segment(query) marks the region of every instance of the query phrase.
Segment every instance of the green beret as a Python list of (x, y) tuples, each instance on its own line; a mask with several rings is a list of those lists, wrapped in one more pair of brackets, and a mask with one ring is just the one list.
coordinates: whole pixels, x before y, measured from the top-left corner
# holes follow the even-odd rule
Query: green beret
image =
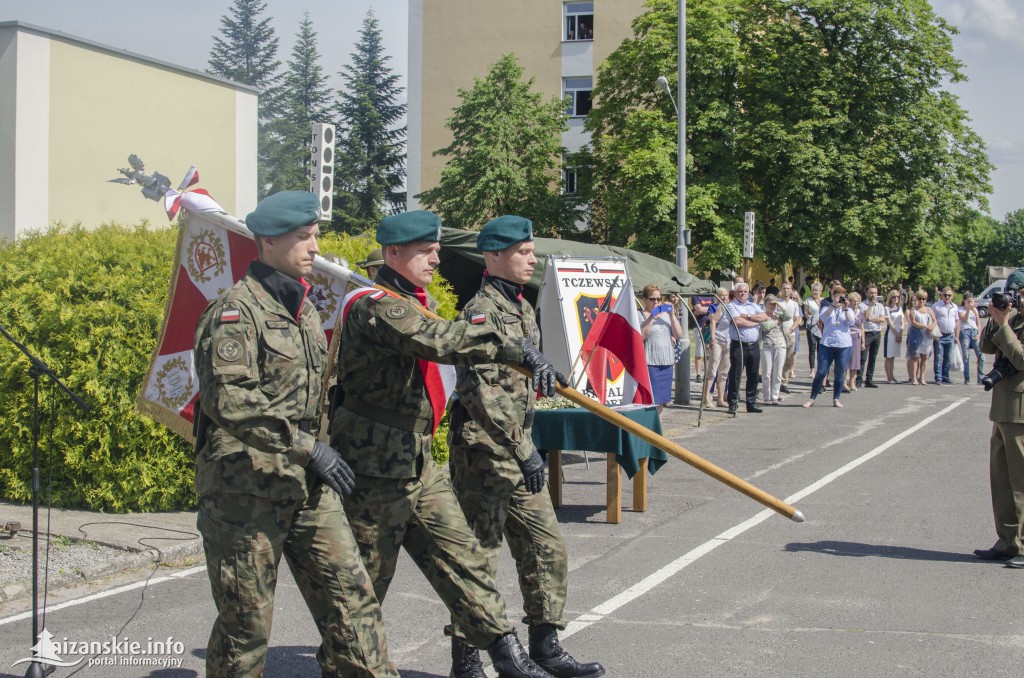
[(312, 193), (304, 191), (282, 191), (269, 196), (259, 203), (254, 211), (247, 215), (245, 223), (250, 231), (258, 236), (273, 237), (283, 235), (297, 228), (315, 223), (320, 219), (319, 199)]
[(373, 266), (381, 266), (384, 264), (382, 248), (376, 248), (367, 255), (365, 259), (356, 263), (356, 265), (364, 269)]
[(489, 221), (481, 230), (477, 238), (477, 248), (481, 251), (495, 251), (502, 250), (522, 242), (533, 240), (532, 221), (524, 217), (513, 215), (503, 215)]
[(383, 246), (398, 245), (413, 242), (439, 242), (441, 238), (441, 220), (439, 216), (429, 211), (419, 210), (388, 216), (381, 220), (376, 232), (376, 241)]

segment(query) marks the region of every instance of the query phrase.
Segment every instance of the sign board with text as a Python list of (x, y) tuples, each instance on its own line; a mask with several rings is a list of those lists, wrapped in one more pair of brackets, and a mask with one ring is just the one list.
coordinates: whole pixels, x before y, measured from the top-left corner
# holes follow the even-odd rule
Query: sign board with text
[[(611, 289), (611, 306), (621, 293), (633, 295), (632, 286), (625, 258), (576, 258), (564, 256), (551, 256), (548, 261), (538, 300), (539, 319), (544, 353), (563, 374), (583, 392), (587, 379), (581, 349), (599, 310)], [(624, 390), (634, 392), (635, 386), (618, 358), (609, 358), (607, 362), (607, 405), (622, 405)]]

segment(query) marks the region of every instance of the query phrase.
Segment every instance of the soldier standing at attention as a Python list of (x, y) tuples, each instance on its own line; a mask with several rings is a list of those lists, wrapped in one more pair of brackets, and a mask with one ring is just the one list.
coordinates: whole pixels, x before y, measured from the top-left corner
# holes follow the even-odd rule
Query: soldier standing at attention
[(396, 294), (370, 288), (353, 292), (346, 300), (338, 362), (338, 382), (344, 393), (336, 396), (331, 421), (331, 442), (356, 472), (355, 489), (344, 505), (379, 600), (383, 601), (394, 575), (400, 548), (404, 548), (430, 582), (473, 647), (486, 649), (500, 677), (549, 677), (531, 661), (506, 618), (505, 607), (486, 559), (463, 514), (451, 485), (431, 456), (432, 438), (448, 401), (437, 363), (499, 362), (525, 366), (532, 371), (542, 391), (553, 394), (556, 372), (530, 341), (506, 336), (487, 327), (426, 317), (410, 304), (431, 305), (425, 289), (439, 263), (440, 217), (424, 210), (384, 217), (377, 230), (377, 241), (382, 245), (385, 263), (375, 280)]
[[(581, 664), (560, 647), (557, 632), (566, 626), (562, 616), (566, 599), (568, 570), (567, 551), (545, 483), (545, 464), (530, 438), (536, 390), (528, 377), (501, 364), (478, 363), (459, 367), (456, 388), (457, 399), (452, 410), (450, 466), (454, 488), (464, 512), (484, 550), (491, 572), (496, 577), (504, 532), (517, 567), (529, 632), (529, 657), (554, 676), (596, 678), (606, 672), (600, 663)], [(522, 286), (531, 279), (536, 263), (531, 220), (506, 214), (487, 223), (477, 237), (477, 248), (483, 252), (486, 269), (481, 288), (458, 316), (476, 326), (489, 327), (511, 339), (541, 342), (533, 307), (521, 296)], [(478, 651), (465, 644), (459, 627), (452, 628), (453, 677), (458, 678), (483, 678)]]
[(271, 627), (278, 564), (283, 554), (322, 636), (322, 645), (317, 657), (325, 676), (399, 677), (388, 661), (382, 614), (338, 496), (352, 489), (353, 473), (334, 449), (317, 440), (321, 381), (326, 364), (327, 343), (316, 308), (305, 300), (309, 285), (304, 281), (318, 252), (318, 198), (309, 192), (289, 191), (268, 196), (246, 219), (260, 253), (241, 280), (215, 300), (202, 315), (196, 328), (194, 353), (200, 396), (196, 417), (196, 487), (199, 498), (197, 526), (202, 535), (208, 571), (218, 615), (209, 640), (206, 659), (206, 676), (256, 677), (262, 674)]

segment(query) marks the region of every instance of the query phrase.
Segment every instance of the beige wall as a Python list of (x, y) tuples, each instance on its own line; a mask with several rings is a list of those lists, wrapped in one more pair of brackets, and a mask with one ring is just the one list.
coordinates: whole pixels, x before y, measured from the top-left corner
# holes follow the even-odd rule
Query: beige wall
[(199, 168), (201, 186), (230, 213), (242, 216), (256, 204), (257, 93), (250, 88), (27, 25), (0, 26), (0, 236), (9, 238), (59, 222), (94, 227), (107, 222), (134, 224), (146, 219), (156, 225), (168, 224), (162, 205), (142, 198), (141, 187), (110, 183), (134, 152), (146, 163), (146, 173), (161, 172), (175, 189), (192, 164)]
[(623, 40), (633, 37), (632, 22), (643, 12), (643, 0), (595, 0), (595, 30), (594, 71), (614, 51), (620, 46)]
[(49, 185), (51, 200), (50, 220), (91, 225), (113, 220), (132, 223), (146, 217), (158, 223), (166, 219), (153, 203), (140, 198), (138, 188), (109, 183), (119, 167), (126, 167), (128, 154), (135, 153), (146, 163), (147, 174), (157, 170), (167, 176), (175, 188), (192, 163), (200, 168), (201, 185), (229, 212), (235, 212), (236, 197), (235, 174), (235, 88), (196, 79), (149, 63), (119, 58), (53, 39), (51, 43)]
[[(446, 158), (431, 154), (451, 143), (451, 136), (444, 124), (459, 103), (458, 88), (469, 89), (502, 54), (514, 53), (526, 69), (524, 76), (537, 78), (533, 89), (548, 96), (561, 96), (563, 71), (562, 60), (563, 2), (559, 0), (523, 0), (513, 3), (496, 0), (410, 0), (410, 78), (420, 73), (419, 86), (410, 84), (410, 146), (418, 141), (418, 149), (410, 149), (410, 205), (416, 207), (412, 194), (435, 186)], [(642, 10), (643, 0), (595, 0), (595, 36), (589, 73), (574, 72), (567, 75), (579, 76), (592, 75), (600, 61), (617, 48), (623, 39), (632, 36), (631, 22)]]
[(15, 143), (16, 97), (3, 95), (8, 92), (14, 92), (17, 79), (17, 33), (12, 30), (0, 29), (0, 241), (14, 238), (15, 174)]

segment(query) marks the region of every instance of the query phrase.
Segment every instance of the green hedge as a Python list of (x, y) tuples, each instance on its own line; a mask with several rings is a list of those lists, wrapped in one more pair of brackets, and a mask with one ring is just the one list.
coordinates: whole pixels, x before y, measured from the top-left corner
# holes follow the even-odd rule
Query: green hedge
[[(0, 243), (0, 323), (86, 401), (91, 411), (83, 415), (60, 390), (53, 390), (45, 377), (41, 379), (41, 419), (40, 452), (44, 492), (52, 472), (52, 505), (116, 512), (178, 510), (195, 506), (193, 447), (133, 408), (158, 336), (173, 262), (177, 227), (154, 229), (144, 223), (133, 228), (106, 225), (94, 231), (62, 226), (12, 242)], [(26, 357), (4, 339), (0, 356), (0, 497), (13, 501), (28, 501), (31, 494), (33, 388)], [(375, 246), (371, 239), (332, 235), (322, 238), (321, 249), (352, 262), (360, 260)], [(455, 297), (448, 286), (439, 282), (430, 289), (442, 302), (442, 314), (453, 317)], [(53, 457), (47, 460), (51, 420), (53, 424)], [(448, 455), (445, 445), (434, 445), (440, 460)]]

